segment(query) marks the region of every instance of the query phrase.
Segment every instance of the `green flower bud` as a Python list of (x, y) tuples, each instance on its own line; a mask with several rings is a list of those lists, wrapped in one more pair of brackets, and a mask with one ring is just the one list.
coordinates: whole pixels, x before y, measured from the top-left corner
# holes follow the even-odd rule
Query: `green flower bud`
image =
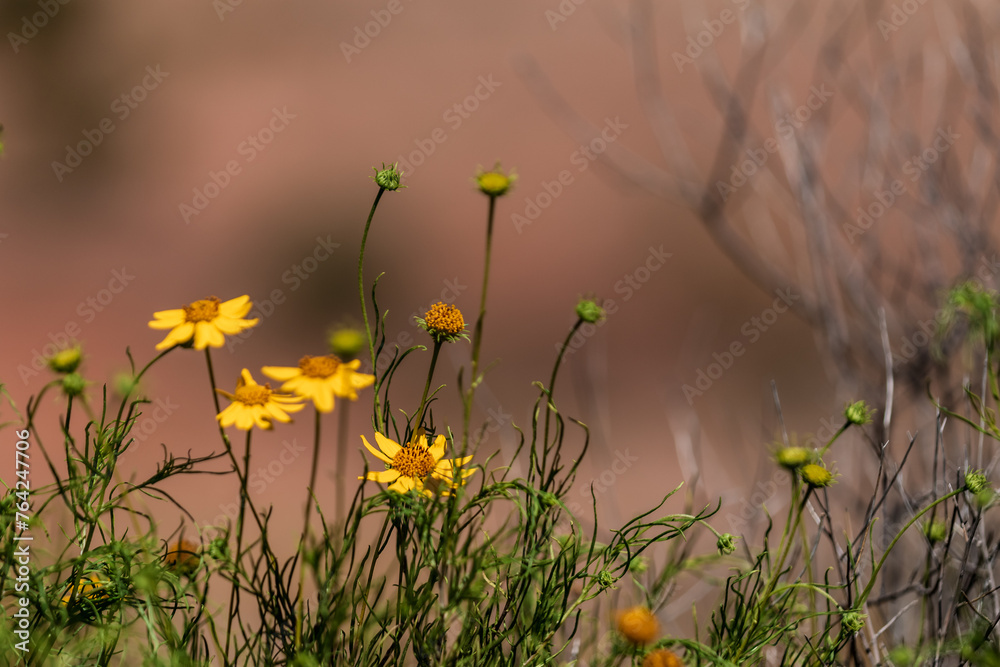
[(373, 167), (376, 174), (371, 178), (382, 188), (389, 191), (394, 191), (402, 187), (407, 187), (399, 185), (402, 172), (398, 171), (395, 163), (388, 167), (383, 163), (381, 171)]
[(854, 425), (864, 425), (870, 423), (875, 410), (868, 407), (864, 400), (847, 404), (844, 411), (844, 414), (848, 422)]
[(913, 648), (906, 646), (897, 646), (888, 653), (892, 664), (902, 667), (909, 667), (915, 663), (917, 657)]
[(128, 397), (137, 391), (139, 384), (134, 375), (126, 372), (122, 372), (115, 375), (112, 380), (112, 385), (115, 391), (119, 396)]
[(965, 483), (967, 488), (972, 494), (977, 496), (983, 491), (991, 488), (987, 477), (980, 471), (969, 471), (965, 477)]
[(88, 383), (85, 380), (80, 374), (74, 372), (64, 376), (61, 383), (63, 391), (67, 396), (75, 397), (81, 395), (84, 391)]
[(804, 466), (799, 470), (802, 480), (811, 487), (816, 488), (829, 487), (833, 482), (833, 474), (820, 464), (812, 463)]
[(925, 535), (931, 543), (943, 542), (947, 538), (948, 526), (944, 521), (938, 520), (925, 523), (923, 527), (923, 531)]
[(74, 372), (80, 364), (82, 359), (82, 352), (80, 346), (77, 345), (72, 347), (64, 349), (56, 353), (47, 359), (47, 363), (52, 370), (56, 372), (65, 374)]
[(613, 583), (614, 585), (615, 580), (614, 576), (606, 570), (601, 570), (597, 576), (597, 581), (603, 590), (610, 588), (614, 588)]
[(776, 461), (782, 466), (790, 470), (795, 470), (805, 465), (810, 461), (812, 454), (807, 448), (798, 446), (781, 447), (775, 454)]
[(575, 310), (579, 318), (585, 322), (593, 324), (603, 320), (605, 316), (605, 310), (597, 304), (596, 300), (590, 299), (581, 299), (578, 303)]
[(649, 559), (645, 556), (637, 556), (632, 559), (630, 567), (630, 571), (638, 575), (645, 573), (649, 567)]
[(736, 550), (735, 543), (737, 538), (731, 534), (726, 533), (719, 536), (717, 543), (717, 547), (721, 555), (730, 555)]
[(217, 537), (210, 542), (206, 550), (207, 555), (216, 560), (228, 560), (230, 552), (227, 541), (221, 537)]
[(329, 337), (328, 342), (331, 352), (346, 361), (352, 359), (363, 349), (367, 346), (367, 339), (364, 332), (352, 327), (341, 327), (332, 332)]
[(481, 168), (478, 170), (475, 178), (478, 189), (485, 194), (491, 197), (499, 197), (506, 193), (513, 185), (517, 178), (516, 174), (511, 171), (505, 174), (501, 169), (499, 161), (491, 171), (485, 171)]
[(841, 619), (841, 625), (844, 632), (852, 635), (855, 634), (864, 628), (867, 615), (852, 610), (843, 613)]

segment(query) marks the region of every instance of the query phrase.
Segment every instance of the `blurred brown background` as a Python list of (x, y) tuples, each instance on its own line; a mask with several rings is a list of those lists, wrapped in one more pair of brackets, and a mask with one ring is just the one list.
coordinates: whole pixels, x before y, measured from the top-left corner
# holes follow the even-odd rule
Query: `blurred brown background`
[[(390, 339), (405, 332), (423, 343), (411, 316), (438, 299), (454, 299), (471, 323), (478, 305), (487, 201), (471, 184), (476, 165), (514, 167), (519, 176), (515, 190), (499, 201), (483, 359), (499, 359), (478, 399), (477, 418), (490, 424), (486, 448), (513, 449), (516, 424), (529, 427), (535, 380), (546, 379), (580, 294), (615, 299), (617, 310), (568, 358), (556, 398), (564, 411), (594, 428), (594, 449), (577, 482), (581, 490), (605, 477), (600, 516), (611, 527), (699, 471), (698, 502), (722, 496), (729, 513), (772, 496), (768, 444), (778, 433), (770, 383), (776, 382), (788, 430), (813, 434), (838, 417), (845, 399), (821, 363), (810, 329), (789, 312), (757, 325), (776, 299), (750, 284), (711, 240), (687, 206), (642, 191), (588, 156), (530, 87), (526, 72), (544, 72), (554, 91), (609, 139), (662, 166), (653, 131), (642, 115), (630, 66), (628, 2), (517, 1), (488, 4), (400, 0), (354, 3), (236, 0), (158, 3), (6, 0), (0, 10), (7, 43), (0, 47), (5, 154), (0, 162), (3, 347), (0, 376), (21, 408), (51, 375), (25, 371), (47, 344), (79, 329), (93, 401), (112, 374), (126, 368), (126, 345), (141, 366), (163, 335), (146, 328), (152, 313), (214, 294), (225, 300), (246, 293), (258, 304), (281, 295), (249, 338), (214, 355), (220, 385), (231, 390), (241, 368), (294, 364), (302, 354), (322, 354), (329, 326), (359, 316), (355, 279), (362, 227), (375, 192), (371, 167), (402, 158), (412, 165), (403, 190), (384, 196), (370, 235), (366, 279), (383, 271), (380, 305), (389, 310)], [(707, 48), (732, 70), (748, 33), (746, 2), (662, 3), (654, 11), (662, 85), (695, 161), (707, 171), (723, 126), (695, 65), (678, 67), (676, 58), (705, 30), (714, 31)], [(203, 454), (219, 447), (203, 359), (195, 352), (176, 351), (150, 373), (145, 390), (170, 414), (147, 422), (124, 467), (149, 471), (166, 448)], [(284, 524), (292, 546), (309, 470), (308, 454), (281, 463), (282, 441), (310, 444), (309, 419), (255, 437), (253, 468), (270, 466), (273, 478), (255, 499), (297, 518)], [(819, 3), (763, 79), (781, 83), (794, 107), (806, 103), (813, 83), (807, 73), (830, 3)], [(169, 487), (201, 523), (211, 523), (235, 500), (235, 479), (199, 478), (187, 488)], [(436, 409), (438, 423), (461, 424), (455, 372), (468, 359), (469, 345), (449, 346), (435, 378), (448, 384)], [(395, 405), (412, 411), (426, 373), (427, 354), (413, 358), (396, 381)], [(351, 475), (361, 468), (357, 434), (369, 434), (370, 391), (352, 409)], [(699, 397), (684, 393), (738, 342), (743, 353)], [(65, 403), (52, 392), (43, 401), (39, 437), (56, 450), (55, 416)], [(933, 10), (922, 10), (891, 47), (919, 42), (933, 25)], [(318, 496), (332, 496), (333, 439), (323, 453)], [(824, 112), (835, 137), (847, 105), (837, 89)], [(762, 138), (775, 134), (764, 103), (753, 110)], [(858, 40), (879, 39), (874, 22), (892, 8), (880, 4)], [(162, 516), (164, 533), (177, 527), (176, 511)], [(852, 155), (852, 144), (834, 139), (835, 154)], [(563, 170), (572, 180), (551, 198)], [(796, 20), (771, 7), (773, 20)], [(652, 251), (670, 258), (647, 264)], [(837, 460), (850, 466), (850, 447)], [(728, 10), (736, 22), (717, 23)]]

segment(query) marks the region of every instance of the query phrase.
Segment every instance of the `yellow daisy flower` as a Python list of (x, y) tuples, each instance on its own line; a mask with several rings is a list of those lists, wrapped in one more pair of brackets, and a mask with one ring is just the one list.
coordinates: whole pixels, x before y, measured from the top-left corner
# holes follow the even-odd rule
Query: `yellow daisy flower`
[(156, 349), (162, 350), (193, 341), (194, 349), (203, 350), (208, 346), (221, 347), (224, 343), (224, 335), (237, 334), (256, 325), (259, 319), (243, 319), (252, 307), (248, 294), (223, 302), (214, 296), (206, 299), (195, 301), (179, 309), (161, 311), (154, 313), (154, 320), (147, 324), (154, 329), (172, 329), (166, 338), (156, 345)]
[(432, 479), (432, 485), (443, 487), (442, 495), (449, 495), (447, 490), (460, 487), (466, 478), (475, 473), (475, 469), (458, 471), (459, 480), (455, 481), (455, 469), (469, 462), (473, 456), (455, 459), (443, 460), (446, 444), (445, 435), (437, 435), (432, 446), (428, 446), (427, 438), (422, 434), (416, 442), (402, 446), (377, 432), (374, 437), (380, 449), (374, 449), (362, 434), (363, 445), (374, 455), (389, 466), (383, 471), (368, 472), (367, 477), (357, 478), (391, 484), (387, 489), (402, 494), (414, 489), (428, 496), (433, 495), (430, 489), (425, 488), (424, 481), (429, 475)]
[(357, 390), (367, 387), (374, 383), (376, 376), (356, 372), (361, 363), (360, 359), (345, 363), (334, 355), (302, 357), (297, 367), (263, 367), (262, 372), (270, 378), (284, 383), (281, 387), (281, 392), (291, 392), (300, 397), (311, 400), (319, 412), (329, 412), (334, 409), (334, 396), (344, 399), (358, 400)]
[(272, 429), (272, 420), (288, 423), (292, 418), (286, 413), (299, 411), (306, 406), (298, 402), (300, 398), (273, 392), (269, 385), (259, 385), (253, 379), (248, 369), (243, 369), (234, 394), (217, 389), (215, 390), (230, 399), (232, 403), (216, 416), (221, 426), (227, 427), (235, 424), (237, 428), (248, 431), (255, 426), (265, 430)]

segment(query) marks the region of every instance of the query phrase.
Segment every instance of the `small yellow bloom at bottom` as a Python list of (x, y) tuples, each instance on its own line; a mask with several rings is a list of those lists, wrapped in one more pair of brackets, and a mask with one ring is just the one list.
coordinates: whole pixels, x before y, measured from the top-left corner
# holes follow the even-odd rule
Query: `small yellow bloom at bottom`
[(683, 667), (683, 663), (675, 654), (668, 650), (663, 649), (652, 652), (646, 655), (642, 663), (642, 667)]
[(197, 545), (183, 539), (172, 545), (164, 559), (164, 565), (169, 569), (183, 575), (189, 575), (196, 571), (201, 561), (199, 553), (200, 547)]
[(637, 606), (619, 613), (617, 617), (617, 629), (629, 642), (640, 645), (647, 644), (655, 640), (659, 633), (659, 622), (648, 608), (641, 606)]
[[(105, 589), (107, 582), (103, 580), (97, 573), (92, 572), (80, 577), (78, 585), (79, 590), (76, 596), (78, 601), (85, 598), (94, 601), (108, 598), (109, 596)], [(66, 591), (60, 600), (60, 606), (64, 607), (68, 606), (73, 597), (74, 587), (71, 581)]]

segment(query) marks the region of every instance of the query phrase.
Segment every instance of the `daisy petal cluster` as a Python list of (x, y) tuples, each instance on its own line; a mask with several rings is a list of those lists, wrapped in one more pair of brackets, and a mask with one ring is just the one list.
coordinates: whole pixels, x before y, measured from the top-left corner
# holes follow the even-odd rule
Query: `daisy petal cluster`
[(156, 349), (163, 350), (179, 345), (186, 345), (193, 342), (193, 347), (198, 350), (203, 350), (209, 347), (222, 347), (225, 341), (225, 335), (235, 335), (258, 324), (258, 319), (244, 319), (252, 307), (248, 294), (223, 302), (215, 296), (193, 302), (178, 309), (154, 312), (154, 319), (147, 324), (154, 329), (171, 329), (165, 339), (156, 345)]
[(422, 435), (415, 441), (403, 446), (377, 432), (375, 438), (379, 448), (375, 448), (361, 435), (364, 446), (375, 456), (387, 465), (387, 469), (383, 471), (369, 472), (366, 477), (358, 478), (390, 484), (388, 490), (400, 493), (415, 490), (428, 496), (433, 495), (430, 489), (425, 487), (428, 476), (433, 486), (443, 489), (441, 495), (449, 495), (448, 490), (457, 488), (464, 484), (464, 480), (475, 472), (475, 469), (465, 470), (457, 470), (471, 460), (472, 456), (453, 459), (443, 459), (447, 440), (444, 435), (437, 435), (432, 446), (428, 446), (427, 437)]
[(305, 407), (300, 398), (272, 391), (269, 385), (260, 385), (254, 381), (248, 368), (243, 370), (233, 394), (217, 389), (216, 391), (230, 399), (232, 403), (216, 416), (222, 428), (234, 425), (239, 429), (249, 431), (255, 426), (265, 430), (271, 430), (273, 421), (287, 423), (292, 420), (288, 413), (297, 412)]
[(356, 359), (347, 363), (342, 362), (339, 358), (333, 355), (324, 356), (305, 356), (301, 358), (297, 367), (285, 367), (269, 366), (262, 369), (263, 374), (274, 380), (283, 382), (280, 391), (293, 393), (297, 396), (312, 401), (319, 412), (331, 412), (334, 407), (334, 397), (356, 401), (358, 397), (357, 391), (373, 384), (376, 376), (357, 372), (361, 362)]

